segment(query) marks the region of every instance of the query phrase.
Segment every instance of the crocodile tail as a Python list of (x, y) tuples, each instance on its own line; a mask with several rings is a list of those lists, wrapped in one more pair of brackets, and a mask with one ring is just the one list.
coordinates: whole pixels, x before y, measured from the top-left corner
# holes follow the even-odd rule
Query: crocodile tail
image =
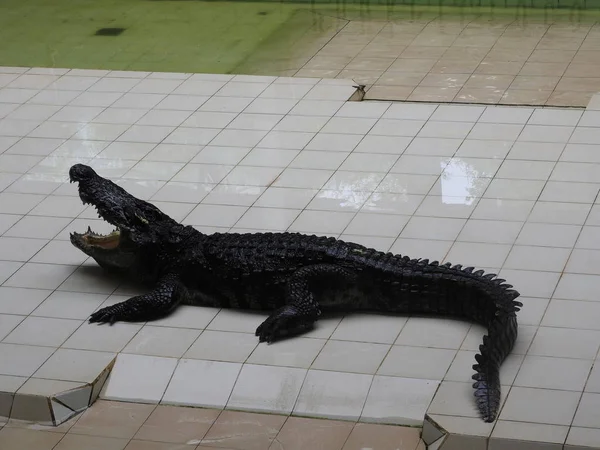
[[(514, 300), (519, 296), (518, 292), (510, 289), (511, 285), (501, 284), (496, 284), (499, 289), (495, 294), (495, 309), (488, 325), (488, 334), (483, 337), (483, 343), (479, 346), (480, 353), (475, 356), (477, 364), (473, 365), (473, 369), (477, 372), (471, 377), (476, 381), (473, 385), (475, 391), (476, 403), (481, 416), (485, 422), (493, 422), (496, 418), (500, 408), (501, 396), (501, 389), (499, 369), (502, 363), (514, 346), (518, 334), (516, 314), (523, 304)], [(493, 280), (501, 282), (505, 280)]]

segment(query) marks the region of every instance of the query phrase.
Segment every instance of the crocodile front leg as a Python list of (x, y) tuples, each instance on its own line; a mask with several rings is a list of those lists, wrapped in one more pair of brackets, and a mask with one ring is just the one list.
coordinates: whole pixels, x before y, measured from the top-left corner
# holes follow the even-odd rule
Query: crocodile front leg
[(173, 274), (169, 274), (162, 278), (158, 283), (155, 289), (148, 293), (143, 295), (133, 297), (123, 302), (103, 308), (93, 313), (89, 319), (89, 323), (108, 323), (112, 324), (118, 321), (126, 321), (131, 322), (152, 320), (160, 318), (165, 316), (181, 303), (186, 294), (186, 289), (179, 281), (177, 275)]
[(310, 282), (318, 277), (331, 276), (349, 279), (354, 278), (351, 272), (338, 266), (326, 264), (317, 264), (299, 269), (288, 279), (286, 287), (286, 304), (272, 313), (257, 329), (255, 334), (259, 337), (259, 341), (270, 343), (282, 338), (300, 334), (312, 328), (322, 312), (310, 288)]

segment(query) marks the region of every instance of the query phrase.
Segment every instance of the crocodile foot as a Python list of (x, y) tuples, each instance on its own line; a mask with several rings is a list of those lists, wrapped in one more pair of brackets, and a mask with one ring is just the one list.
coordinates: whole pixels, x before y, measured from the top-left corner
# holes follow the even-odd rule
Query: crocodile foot
[(296, 308), (292, 306), (285, 306), (273, 312), (257, 329), (255, 335), (259, 337), (259, 342), (264, 342), (271, 343), (285, 337), (296, 335), (312, 327), (314, 321), (304, 315)]

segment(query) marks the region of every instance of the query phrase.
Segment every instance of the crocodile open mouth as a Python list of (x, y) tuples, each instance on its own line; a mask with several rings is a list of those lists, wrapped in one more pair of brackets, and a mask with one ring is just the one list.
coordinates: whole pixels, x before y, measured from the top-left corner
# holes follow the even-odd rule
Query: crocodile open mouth
[(81, 246), (98, 248), (106, 250), (113, 250), (119, 247), (121, 239), (121, 232), (118, 228), (108, 234), (101, 234), (93, 232), (89, 226), (88, 229), (85, 233), (71, 233), (71, 241), (77, 241)]

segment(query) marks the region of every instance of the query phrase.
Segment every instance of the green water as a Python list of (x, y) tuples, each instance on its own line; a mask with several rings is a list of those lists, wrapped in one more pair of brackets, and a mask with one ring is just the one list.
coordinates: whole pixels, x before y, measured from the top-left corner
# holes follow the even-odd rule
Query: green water
[[(444, 20), (489, 20), (494, 17), (512, 17), (525, 21), (564, 21), (575, 24), (598, 19), (597, 11), (590, 11), (600, 0), (588, 0), (583, 11), (582, 0), (530, 0), (527, 4), (537, 6), (550, 5), (546, 8), (530, 9), (503, 6), (521, 5), (524, 0), (507, 0), (491, 8), (488, 0), (479, 2), (458, 0), (439, 6), (439, 0), (415, 0), (409, 5), (391, 0), (328, 2), (320, 0), (299, 0), (295, 2), (200, 1), (130, 0), (0, 0), (0, 65), (129, 70), (225, 73), (259, 73), (286, 74), (298, 68), (299, 62), (313, 54), (325, 40), (350, 21), (397, 21), (440, 17)], [(111, 29), (123, 29), (119, 35), (111, 35)], [(101, 29), (108, 29), (108, 35), (96, 35)]]

